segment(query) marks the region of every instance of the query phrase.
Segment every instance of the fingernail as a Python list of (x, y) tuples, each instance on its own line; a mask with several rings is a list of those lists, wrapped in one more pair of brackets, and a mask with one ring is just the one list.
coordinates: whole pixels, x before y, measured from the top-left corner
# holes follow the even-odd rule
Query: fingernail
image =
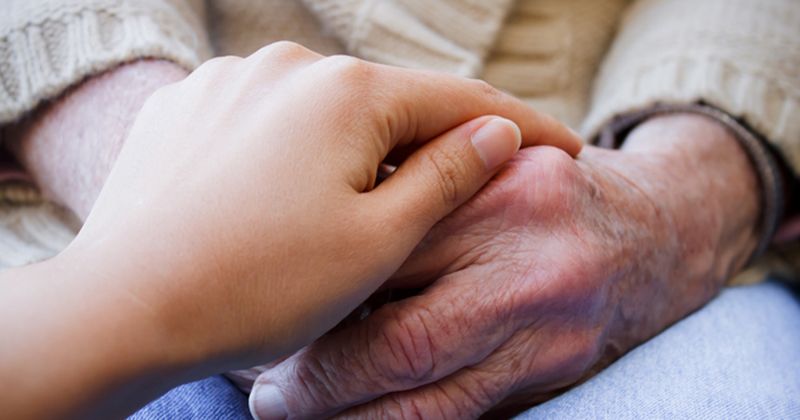
[(494, 117), (472, 133), (471, 141), (485, 165), (487, 169), (493, 169), (511, 158), (521, 145), (521, 133), (519, 127), (513, 122), (507, 119), (499, 117)]
[(249, 400), (249, 406), (251, 413), (256, 420), (286, 419), (288, 415), (286, 408), (285, 401), (278, 387), (271, 384), (256, 384), (251, 393)]

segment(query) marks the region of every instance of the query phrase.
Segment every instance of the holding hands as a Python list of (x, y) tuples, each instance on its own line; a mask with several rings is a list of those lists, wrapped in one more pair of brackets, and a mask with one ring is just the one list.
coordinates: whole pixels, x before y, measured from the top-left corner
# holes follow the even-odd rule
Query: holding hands
[(505, 418), (515, 409), (526, 408), (585, 378), (707, 302), (744, 263), (757, 245), (758, 185), (747, 157), (728, 131), (710, 119), (691, 115), (677, 115), (650, 120), (631, 133), (622, 150), (605, 150), (587, 146), (576, 161), (556, 148), (542, 147), (524, 149), (472, 199), (435, 226), (389, 283), (393, 287), (425, 288), (420, 294), (383, 306), (362, 321), (326, 336), (260, 375), (253, 386), (250, 403), (257, 418), (314, 418), (339, 414), (346, 418), (476, 418), (499, 404)]
[[(0, 323), (21, 338), (5, 350), (0, 367), (4, 375), (37, 372), (3, 398), (14, 414), (34, 416), (42, 408), (24, 404), (45, 385), (53, 401), (46, 407), (48, 414), (107, 414), (120, 407), (131, 408), (175, 384), (217, 372), (262, 363), (287, 354), (307, 344), (335, 325), (395, 272), (433, 225), (478, 191), (521, 145), (550, 144), (577, 155), (581, 142), (564, 126), (478, 81), (372, 64), (348, 57), (323, 57), (289, 42), (269, 45), (246, 59), (226, 57), (211, 60), (182, 81), (158, 90), (144, 105), (96, 203), (76, 240), (58, 257), (36, 265), (4, 272)], [(392, 176), (375, 188), (378, 166), (397, 148), (407, 157)], [(36, 367), (40, 360), (53, 360), (57, 348), (60, 366)], [(20, 317), (27, 319), (24, 330), (8, 321)], [(45, 314), (25, 302), (33, 301), (50, 308)]]
[[(241, 360), (242, 352), (272, 359), (305, 344), (334, 325), (389, 277), (400, 265), (433, 224), (475, 193), (519, 147), (522, 139), (542, 139), (577, 152), (578, 142), (566, 129), (511, 98), (475, 81), (379, 66), (348, 57), (325, 58), (296, 45), (279, 42), (245, 59), (230, 57), (211, 60), (184, 81), (157, 92), (144, 107), (93, 210), (70, 252), (134, 262), (137, 277), (146, 277), (142, 293), (149, 289), (169, 292), (168, 306), (185, 306), (187, 340), (176, 340)], [(379, 165), (393, 148), (418, 148), (385, 183), (373, 189)], [(480, 116), (495, 113), (509, 119)], [(200, 344), (189, 337), (202, 337)], [(160, 297), (151, 297), (160, 306)]]

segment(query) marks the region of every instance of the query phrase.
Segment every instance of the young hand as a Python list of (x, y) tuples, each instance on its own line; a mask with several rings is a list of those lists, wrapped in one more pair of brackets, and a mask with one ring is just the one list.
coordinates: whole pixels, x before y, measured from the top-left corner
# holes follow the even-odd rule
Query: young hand
[[(57, 258), (16, 274), (28, 280), (14, 283), (16, 300), (11, 316), (26, 316), (28, 337), (19, 341), (26, 348), (58, 348), (60, 365), (35, 378), (48, 387), (50, 413), (100, 412), (95, 404), (99, 395), (114, 409), (144, 401), (156, 382), (162, 387), (212, 373), (262, 363), (299, 348), (332, 327), (398, 268), (432, 225), (476, 192), (522, 144), (554, 144), (576, 155), (580, 147), (578, 139), (561, 125), (479, 81), (378, 65), (347, 57), (323, 57), (289, 42), (270, 45), (247, 58), (225, 57), (211, 60), (182, 81), (158, 90), (144, 105), (96, 203), (76, 240)], [(393, 175), (375, 188), (378, 166), (393, 148), (413, 151)], [(3, 370), (25, 369), (37, 363), (23, 352), (9, 351)], [(43, 314), (24, 303), (32, 301), (50, 308)], [(22, 386), (14, 394), (23, 396), (37, 393)]]

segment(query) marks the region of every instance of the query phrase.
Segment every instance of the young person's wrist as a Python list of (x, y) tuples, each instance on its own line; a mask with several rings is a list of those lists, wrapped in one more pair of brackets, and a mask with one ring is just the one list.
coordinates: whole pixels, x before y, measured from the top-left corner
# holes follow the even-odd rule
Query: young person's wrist
[[(109, 322), (98, 325), (105, 337), (116, 337), (120, 331), (130, 331), (135, 342), (142, 343), (138, 348), (131, 349), (131, 361), (139, 365), (141, 371), (155, 370), (174, 373), (186, 370), (200, 370), (206, 361), (215, 355), (215, 349), (204, 344), (198, 337), (198, 331), (203, 331), (204, 318), (187, 312), (184, 304), (189, 300), (198, 307), (203, 307), (202, 297), (183, 289), (184, 279), (189, 277), (198, 278), (200, 272), (151, 258), (158, 251), (137, 249), (135, 238), (128, 242), (120, 241), (113, 232), (108, 237), (96, 242), (88, 243), (79, 237), (66, 249), (46, 263), (52, 265), (53, 272), (76, 280), (69, 287), (82, 290), (89, 295), (86, 302), (106, 317), (98, 319)], [(152, 245), (144, 248), (158, 248)]]
[[(10, 416), (15, 418), (52, 417), (81, 414), (90, 417), (101, 417), (133, 410), (139, 405), (180, 383), (190, 371), (170, 349), (170, 344), (158, 319), (143, 302), (138, 302), (131, 289), (122, 288), (123, 277), (107, 278), (108, 270), (72, 252), (35, 264), (2, 272), (2, 307), (10, 312), (1, 315), (6, 324), (3, 329), (14, 337), (6, 341), (0, 367), (3, 377), (14, 379), (15, 386), (4, 392), (3, 402)], [(41, 405), (30, 404), (30, 395), (41, 395)]]

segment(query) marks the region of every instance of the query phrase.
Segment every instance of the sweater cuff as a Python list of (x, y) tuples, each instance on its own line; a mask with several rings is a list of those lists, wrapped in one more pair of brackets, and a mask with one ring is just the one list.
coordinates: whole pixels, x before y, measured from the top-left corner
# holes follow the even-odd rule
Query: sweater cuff
[(200, 18), (185, 6), (165, 1), (107, 1), (65, 3), (45, 14), (35, 5), (14, 4), (10, 14), (3, 19), (0, 28), (0, 125), (13, 122), (36, 107), (41, 102), (55, 97), (84, 78), (102, 72), (125, 62), (146, 57), (170, 60), (190, 70), (197, 66), (210, 55), (210, 48)]
[(616, 116), (648, 109), (658, 103), (692, 103), (703, 102), (740, 118), (774, 145), (797, 175), (800, 164), (800, 119), (796, 117), (800, 111), (800, 92), (767, 77), (739, 70), (723, 61), (706, 58), (674, 57), (651, 63), (630, 63), (632, 67), (614, 76), (609, 75), (602, 85), (597, 86), (591, 111), (582, 129), (589, 137), (593, 137)]
[(592, 141), (602, 147), (611, 148), (619, 148), (631, 130), (646, 120), (661, 115), (679, 113), (691, 113), (705, 116), (714, 120), (728, 129), (748, 156), (758, 180), (760, 196), (760, 233), (757, 246), (748, 260), (748, 265), (766, 252), (783, 218), (786, 208), (786, 184), (781, 166), (766, 142), (746, 126), (729, 115), (715, 108), (702, 104), (657, 104), (651, 108), (630, 114), (619, 116), (606, 126), (598, 137)]

